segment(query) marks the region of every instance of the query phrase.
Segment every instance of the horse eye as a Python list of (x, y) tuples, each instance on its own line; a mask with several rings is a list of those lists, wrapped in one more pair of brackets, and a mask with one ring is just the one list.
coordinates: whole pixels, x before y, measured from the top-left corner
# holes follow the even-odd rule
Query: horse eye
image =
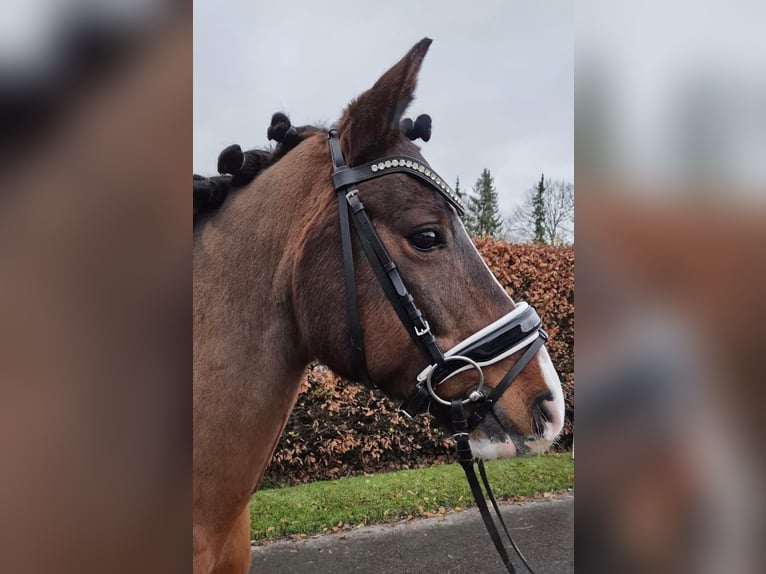
[(424, 230), (418, 231), (407, 237), (412, 246), (421, 251), (428, 251), (433, 249), (442, 245), (443, 241), (439, 233), (435, 230), (428, 229), (430, 230)]

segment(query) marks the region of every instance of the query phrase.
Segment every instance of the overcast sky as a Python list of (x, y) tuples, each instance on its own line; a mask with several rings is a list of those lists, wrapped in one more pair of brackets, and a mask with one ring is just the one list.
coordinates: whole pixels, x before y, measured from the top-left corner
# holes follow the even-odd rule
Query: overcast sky
[(266, 146), (266, 132), (272, 112), (285, 111), (296, 125), (337, 120), (348, 101), (368, 88), (416, 42), (426, 35), (434, 40), (422, 66), (415, 100), (405, 115), (431, 114), (433, 121), (432, 141), (422, 144), (422, 154), (438, 173), (453, 184), (458, 175), (464, 189), (472, 186), (485, 166), (494, 174), (502, 211), (509, 213), (544, 171), (547, 178), (574, 180), (573, 111), (573, 8), (571, 0), (538, 2), (504, 0), (463, 2), (409, 1), (368, 2), (344, 0), (259, 2), (252, 0), (194, 0), (194, 171), (206, 175), (214, 174), (218, 152), (233, 142), (247, 148)]

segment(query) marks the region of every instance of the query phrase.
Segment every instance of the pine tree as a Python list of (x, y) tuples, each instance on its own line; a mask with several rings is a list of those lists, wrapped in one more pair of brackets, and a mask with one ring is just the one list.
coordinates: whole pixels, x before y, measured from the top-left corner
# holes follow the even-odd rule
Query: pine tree
[(464, 219), (469, 235), (483, 237), (491, 237), (500, 240), (502, 233), (503, 223), (499, 208), (497, 191), (494, 186), (494, 180), (489, 171), (485, 167), (473, 188), (473, 193), (468, 199), (468, 216)]
[(461, 190), (460, 185), (459, 175), (456, 179), (454, 190), (457, 195), (466, 207), (466, 211), (460, 216), (466, 229), (470, 236), (473, 226), (473, 222), (472, 215), (470, 211), (470, 207), (468, 205), (468, 198), (465, 193)]
[(536, 243), (545, 243), (545, 193), (546, 189), (544, 179), (544, 174), (541, 174), (541, 178), (536, 189), (532, 199), (532, 212), (534, 224), (534, 237), (533, 241)]
[(512, 241), (522, 243), (531, 242), (554, 245), (571, 244), (574, 240), (574, 184), (561, 180), (545, 179), (543, 174), (540, 180), (528, 189), (522, 202), (515, 207), (506, 222), (508, 238)]

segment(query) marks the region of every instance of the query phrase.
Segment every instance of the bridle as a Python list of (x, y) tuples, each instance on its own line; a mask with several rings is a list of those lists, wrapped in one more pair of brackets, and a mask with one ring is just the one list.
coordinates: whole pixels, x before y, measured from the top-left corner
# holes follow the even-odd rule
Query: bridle
[[(424, 356), (429, 366), (418, 375), (416, 387), (398, 410), (409, 417), (439, 408), (448, 408), (452, 435), (456, 442), (457, 458), (463, 469), (485, 525), (501, 558), (509, 572), (515, 572), (491, 515), (474, 469), (474, 459), (469, 442), (469, 431), (479, 424), (547, 340), (537, 313), (527, 303), (520, 303), (509, 313), (462, 341), (446, 352), (442, 352), (423, 313), (419, 309), (374, 229), (354, 184), (394, 173), (404, 173), (423, 181), (442, 196), (452, 208), (462, 215), (465, 209), (459, 197), (440, 176), (421, 160), (403, 155), (389, 156), (354, 167), (346, 166), (336, 129), (328, 130), (329, 151), (333, 165), (332, 183), (336, 193), (339, 216), (347, 315), (354, 378), (372, 387), (367, 371), (356, 297), (351, 231), (353, 225), (367, 259), (389, 302), (416, 346)], [(470, 369), (477, 371), (479, 383), (465, 398), (449, 400), (440, 397), (436, 391), (441, 383), (458, 373)], [(494, 389), (487, 393), (483, 387), (483, 368), (524, 350), (522, 354)], [(479, 459), (478, 468), (486, 491), (501, 525), (513, 547), (528, 570), (532, 570), (508, 531), (488, 482), (483, 462)]]

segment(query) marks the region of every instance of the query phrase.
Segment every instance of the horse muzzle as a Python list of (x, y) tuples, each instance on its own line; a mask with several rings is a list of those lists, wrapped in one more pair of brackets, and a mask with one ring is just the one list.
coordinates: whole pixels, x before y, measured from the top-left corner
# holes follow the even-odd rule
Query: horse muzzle
[[(482, 420), (513, 381), (547, 340), (547, 336), (542, 329), (540, 318), (534, 309), (525, 302), (521, 302), (511, 311), (499, 319), (468, 337), (444, 353), (444, 362), (426, 367), (417, 377), (417, 384), (412, 392), (399, 407), (399, 411), (411, 418), (439, 406), (450, 407), (452, 400), (438, 395), (439, 386), (460, 373), (470, 370), (476, 370), (479, 385), (474, 385), (462, 400), (462, 406), (472, 408), (468, 426), (473, 429)], [(494, 389), (485, 389), (483, 369), (521, 351), (525, 351)]]

